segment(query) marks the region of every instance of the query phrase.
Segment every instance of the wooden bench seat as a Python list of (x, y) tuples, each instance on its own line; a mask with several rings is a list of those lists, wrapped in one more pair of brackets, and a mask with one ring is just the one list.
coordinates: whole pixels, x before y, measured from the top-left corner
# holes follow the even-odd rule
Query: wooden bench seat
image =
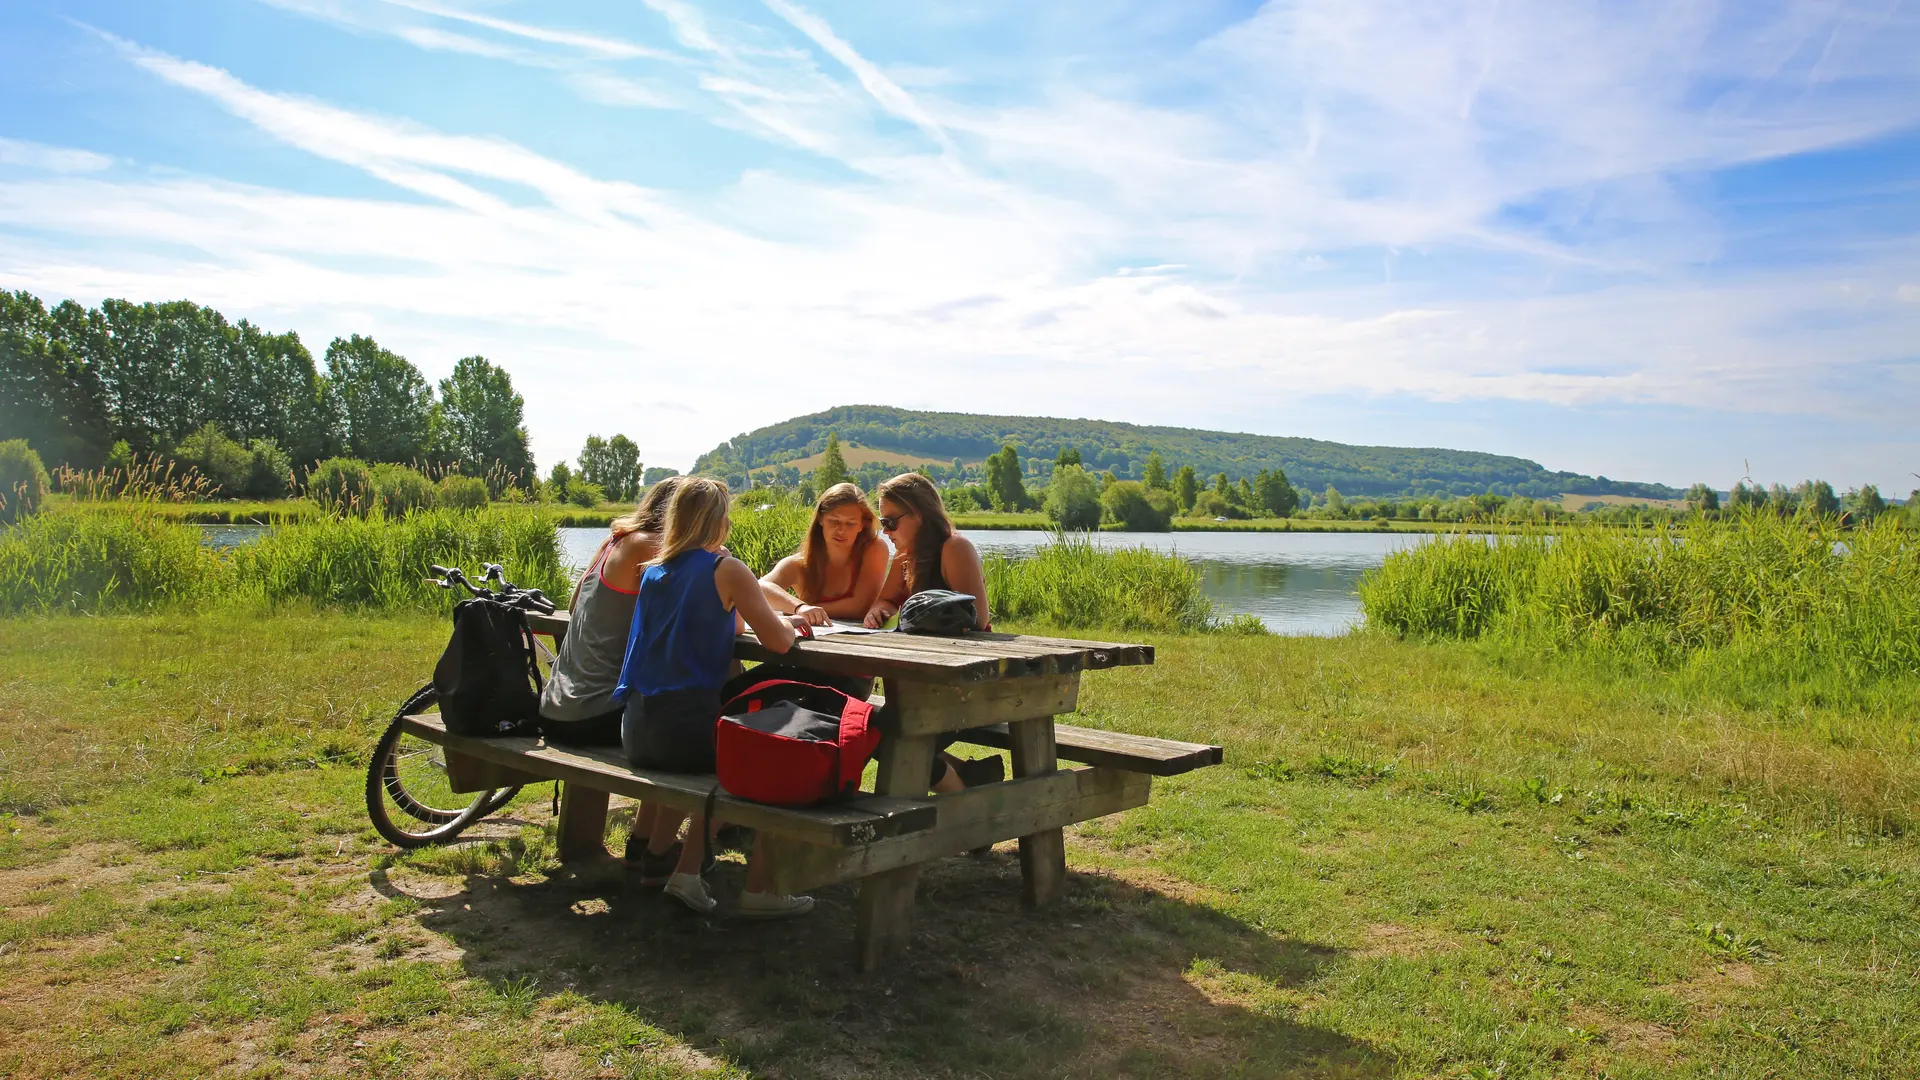
[[(448, 734), (438, 714), (406, 716), (402, 722), (411, 733), (448, 749), (448, 777), (455, 791), (469, 791), (554, 780), (564, 781), (570, 796), (576, 789), (617, 794), (690, 812), (702, 812), (715, 783), (714, 777), (631, 767), (617, 748), (583, 748), (551, 746), (534, 737), (474, 738)], [(825, 847), (849, 847), (932, 829), (939, 820), (935, 800), (866, 795), (823, 807), (795, 809), (736, 799), (722, 791), (716, 798), (715, 816), (747, 827)]]
[[(1058, 757), (1068, 761), (1158, 776), (1171, 776), (1223, 763), (1223, 746), (1191, 743), (1056, 723), (1054, 729)], [(969, 730), (963, 733), (960, 741), (1002, 749), (1010, 749), (1014, 743), (1008, 725), (1003, 723)]]

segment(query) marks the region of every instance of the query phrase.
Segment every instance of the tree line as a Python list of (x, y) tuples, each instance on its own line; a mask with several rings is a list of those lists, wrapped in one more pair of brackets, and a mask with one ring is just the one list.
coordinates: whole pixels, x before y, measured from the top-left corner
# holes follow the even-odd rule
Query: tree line
[(1043, 417), (945, 413), (862, 405), (836, 407), (737, 435), (697, 460), (694, 472), (746, 481), (761, 477), (792, 487), (799, 478), (771, 476), (791, 461), (821, 453), (830, 433), (846, 444), (891, 450), (920, 461), (952, 461), (945, 469), (962, 476), (934, 477), (937, 482), (981, 482), (979, 463), (1008, 444), (1018, 449), (1028, 480), (1045, 483), (1058, 454), (1072, 448), (1090, 470), (1144, 483), (1147, 460), (1156, 453), (1164, 460), (1190, 463), (1203, 479), (1225, 472), (1232, 481), (1256, 479), (1261, 469), (1285, 468), (1297, 486), (1318, 492), (1331, 484), (1351, 496), (1431, 498), (1494, 492), (1544, 498), (1570, 493), (1652, 499), (1675, 499), (1681, 492), (1671, 487), (1545, 470), (1537, 463), (1515, 457), (1450, 449), (1360, 446), (1311, 439)]

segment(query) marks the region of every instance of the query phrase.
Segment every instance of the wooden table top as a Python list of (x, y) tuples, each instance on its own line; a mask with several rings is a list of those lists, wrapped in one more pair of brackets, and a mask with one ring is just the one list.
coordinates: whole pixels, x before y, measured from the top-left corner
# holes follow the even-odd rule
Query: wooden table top
[[(800, 641), (786, 654), (773, 653), (749, 633), (736, 638), (736, 656), (745, 660), (797, 663), (833, 674), (900, 678), (926, 682), (969, 683), (1021, 677), (1071, 674), (1083, 671), (1154, 663), (1153, 646), (974, 631), (958, 638), (888, 633), (845, 634)], [(551, 616), (529, 615), (529, 622), (535, 633), (565, 632), (568, 614), (563, 611)]]

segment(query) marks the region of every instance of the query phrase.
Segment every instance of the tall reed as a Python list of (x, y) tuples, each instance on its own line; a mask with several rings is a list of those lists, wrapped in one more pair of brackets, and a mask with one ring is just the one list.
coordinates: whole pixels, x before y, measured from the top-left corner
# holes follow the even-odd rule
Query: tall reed
[(540, 513), (515, 508), (493, 508), (477, 512), (417, 511), (396, 520), (381, 516), (297, 519), (283, 523), (259, 541), (233, 551), (239, 588), (275, 605), (293, 601), (382, 609), (444, 606), (447, 594), (425, 580), (430, 565), (461, 566), (474, 573), (483, 562), (500, 562), (515, 585), (542, 589), (562, 603), (570, 586), (554, 524)]
[(731, 525), (727, 547), (732, 554), (746, 564), (757, 575), (765, 575), (781, 559), (796, 552), (804, 540), (812, 520), (812, 507), (791, 496), (750, 489), (736, 497), (731, 513)]
[(1392, 555), (1359, 586), (1368, 625), (1405, 635), (1496, 639), (1531, 648), (1586, 651), (1657, 666), (1705, 665), (1723, 678), (1754, 685), (1793, 686), (1799, 695), (1828, 700), (1854, 700), (1865, 682), (1920, 679), (1920, 536), (1889, 519), (1843, 532), (1831, 517), (1747, 514), (1719, 523), (1696, 517), (1682, 524), (1629, 530), (1567, 526), (1551, 536), (1531, 531), (1494, 537), (1455, 536)]
[(234, 580), (232, 564), (202, 544), (198, 530), (172, 522), (152, 506), (136, 502), (118, 505), (74, 504), (46, 510), (0, 533), (0, 613), (93, 612), (147, 609), (181, 603), (206, 602), (231, 590)]
[[(1143, 547), (1112, 549), (1097, 547), (1086, 533), (1058, 534), (1028, 559), (1013, 560), (994, 554), (985, 560), (987, 592), (995, 620), (1033, 621), (1071, 629), (1094, 628), (1175, 632), (1216, 629), (1213, 607), (1201, 591), (1199, 572), (1182, 558)], [(1245, 623), (1233, 623), (1233, 629), (1250, 629)]]

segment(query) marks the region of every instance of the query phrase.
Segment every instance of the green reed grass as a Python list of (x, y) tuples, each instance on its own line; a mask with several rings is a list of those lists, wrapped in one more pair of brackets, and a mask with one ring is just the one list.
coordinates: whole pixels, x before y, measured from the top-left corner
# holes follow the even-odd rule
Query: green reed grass
[(781, 559), (796, 552), (804, 541), (812, 520), (812, 506), (799, 502), (797, 498), (751, 489), (736, 497), (731, 513), (731, 527), (727, 544), (729, 551), (752, 569), (756, 575), (765, 575)]
[(1200, 631), (1222, 627), (1245, 631), (1252, 627), (1243, 620), (1217, 624), (1211, 602), (1202, 594), (1199, 572), (1180, 557), (1143, 547), (1112, 549), (1096, 546), (1087, 534), (1059, 534), (1028, 559), (1012, 560), (994, 554), (985, 560), (987, 590), (995, 620), (1035, 621), (1070, 629), (1098, 627), (1117, 630)]
[(293, 602), (378, 609), (444, 608), (447, 595), (424, 580), (429, 565), (458, 565), (476, 573), (483, 562), (501, 562), (514, 582), (563, 599), (570, 584), (553, 522), (533, 510), (497, 508), (474, 513), (422, 510), (402, 519), (301, 517), (283, 520), (259, 542), (223, 553), (207, 547), (198, 528), (181, 524), (161, 506), (141, 499), (65, 505), (43, 512), (0, 534), (0, 613), (103, 612), (251, 601), (276, 606)]
[(196, 530), (173, 523), (150, 507), (138, 503), (110, 508), (83, 505), (53, 509), (31, 517), (0, 534), (0, 613), (92, 612), (147, 609), (210, 599), (233, 587), (232, 565), (202, 544)]
[(1523, 532), (1494, 537), (1454, 536), (1389, 556), (1382, 568), (1363, 579), (1360, 594), (1368, 625), (1404, 635), (1466, 639), (1484, 638), (1535, 649), (1587, 654), (1664, 667), (1695, 667), (1733, 685), (1791, 688), (1798, 699), (1857, 700), (1869, 684), (1920, 679), (1920, 536), (1890, 520), (1843, 532), (1834, 519), (1757, 514), (1714, 523), (1697, 517), (1682, 524), (1631, 530), (1566, 527), (1555, 533)]
[(240, 590), (254, 594), (273, 605), (299, 601), (380, 609), (441, 607), (446, 604), (446, 593), (424, 579), (430, 565), (460, 566), (475, 574), (483, 562), (501, 562), (515, 585), (542, 589), (562, 603), (571, 585), (553, 522), (537, 512), (511, 508), (493, 508), (476, 512), (418, 510), (396, 520), (379, 516), (299, 519), (282, 523), (261, 540), (232, 552)]

